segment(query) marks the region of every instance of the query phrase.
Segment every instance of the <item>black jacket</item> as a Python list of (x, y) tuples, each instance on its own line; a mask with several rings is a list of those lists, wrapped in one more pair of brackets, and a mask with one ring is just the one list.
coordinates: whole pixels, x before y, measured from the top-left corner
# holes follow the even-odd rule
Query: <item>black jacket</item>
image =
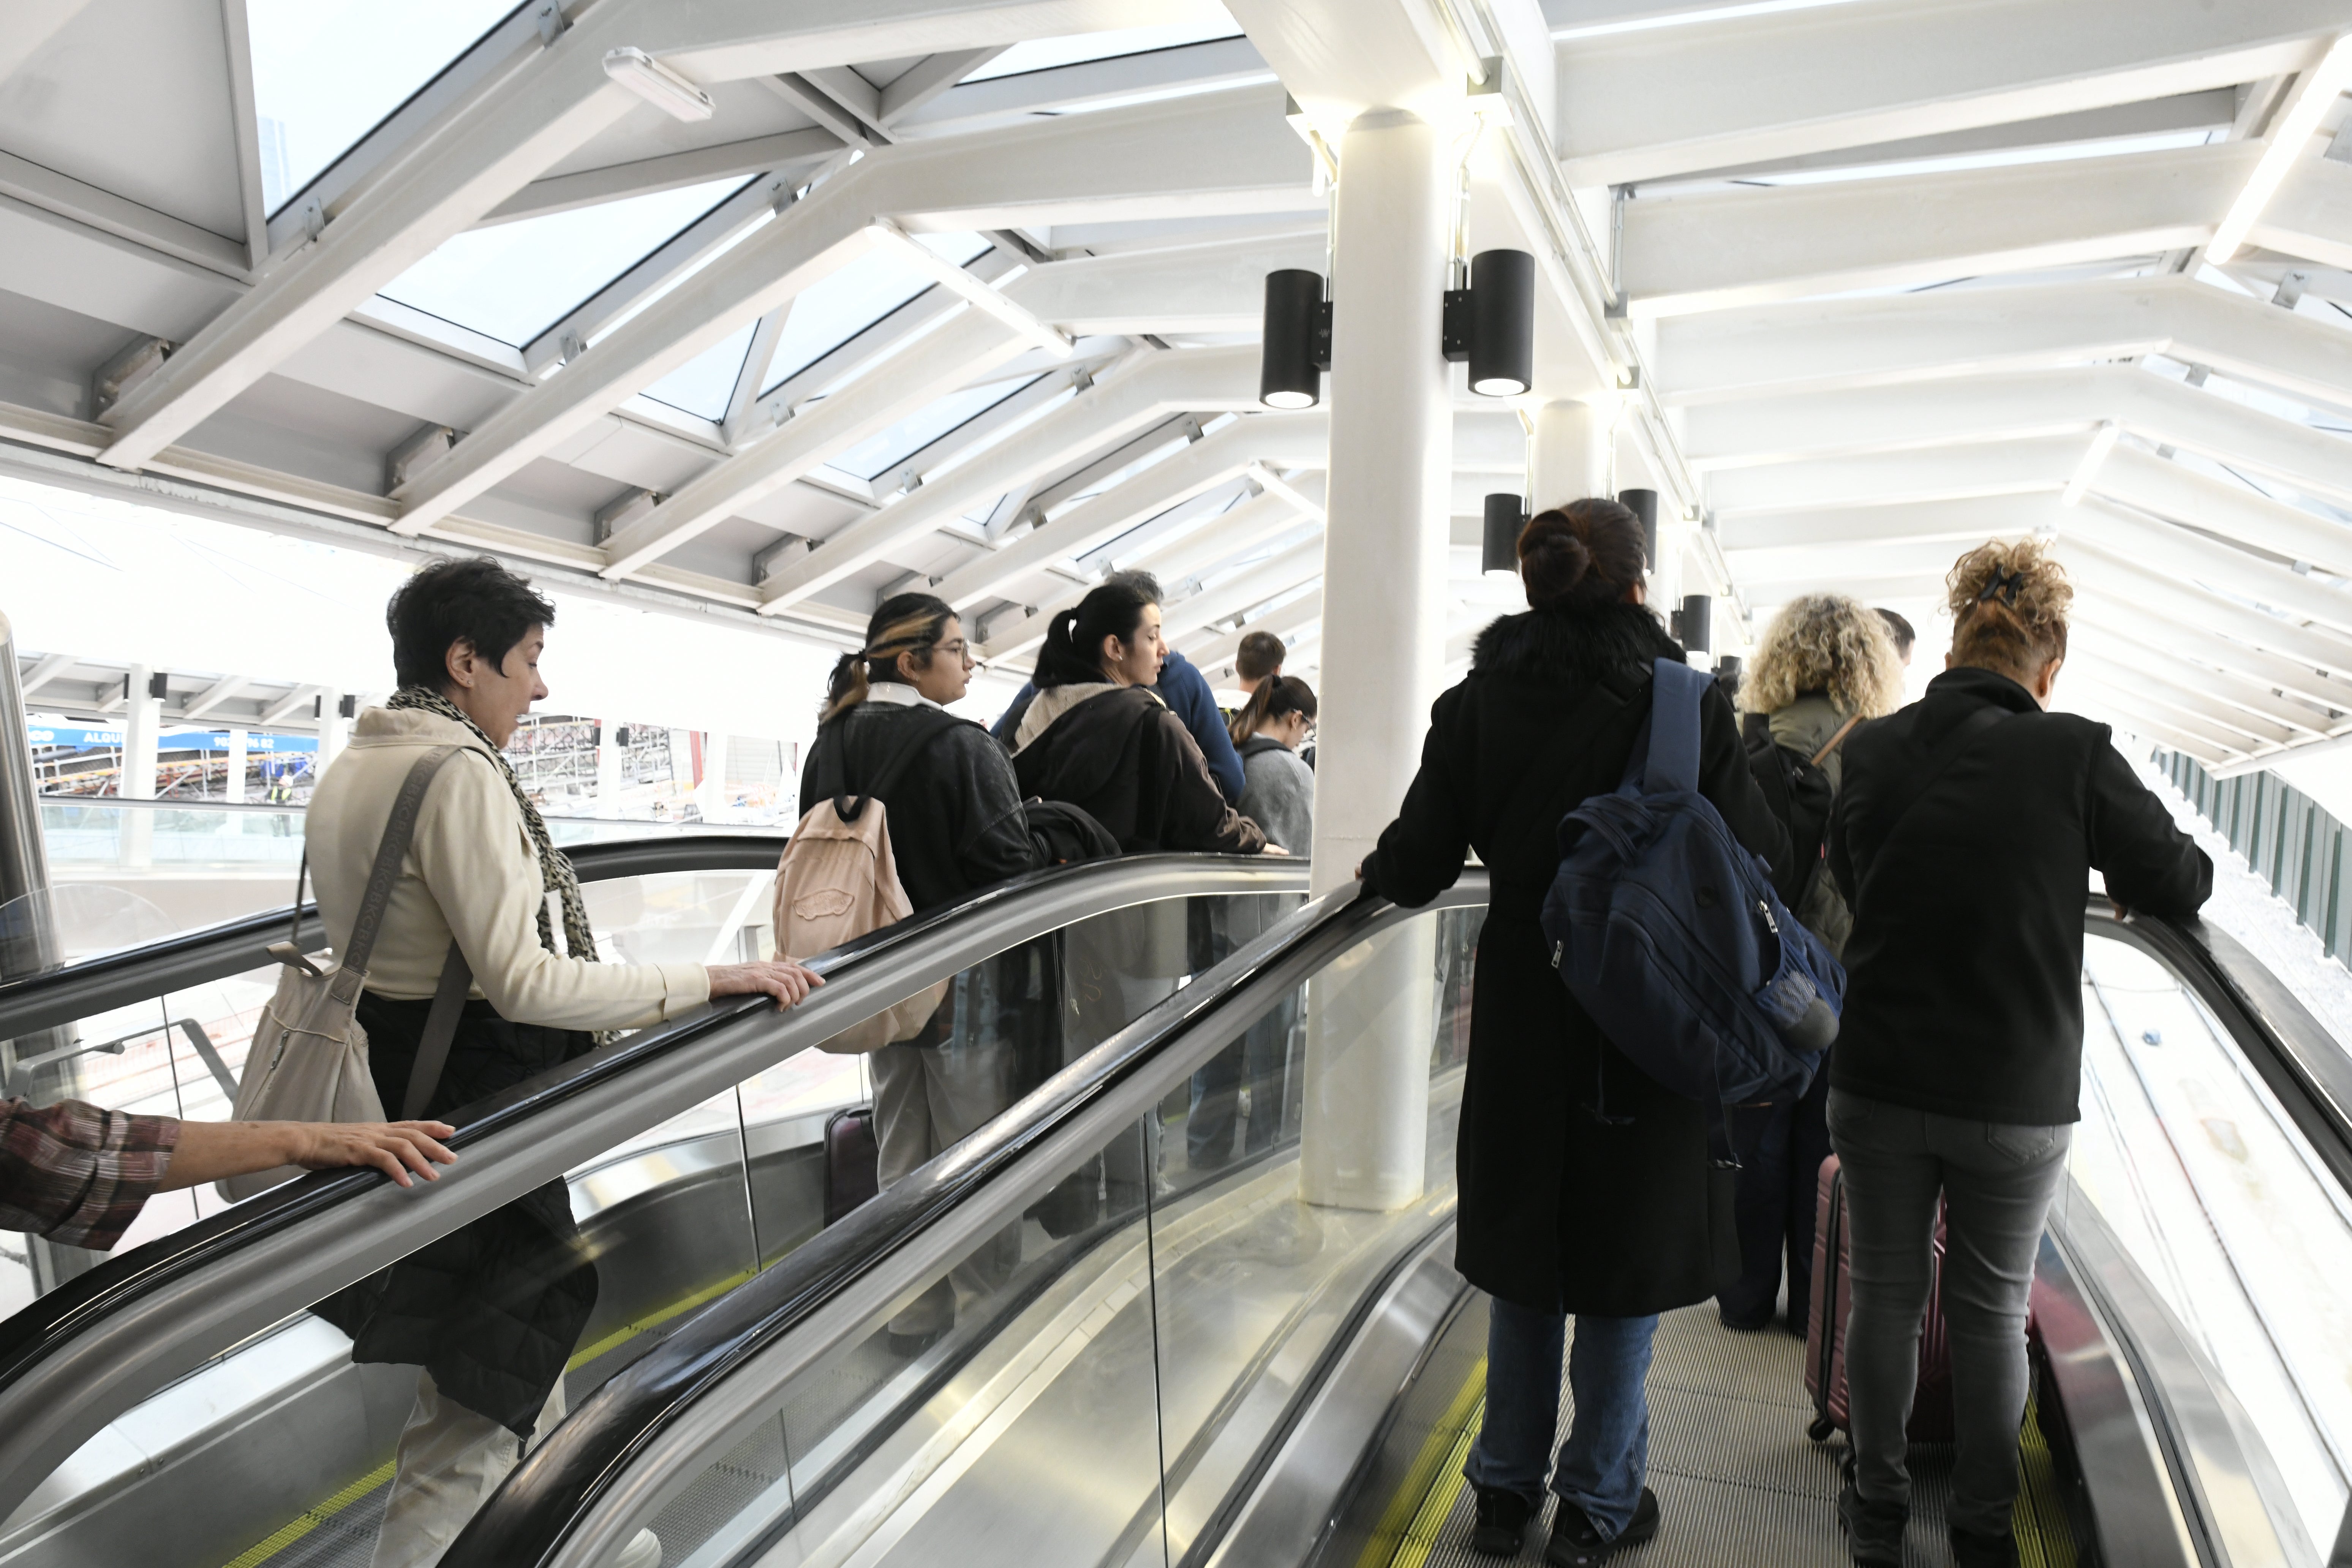
[[(1470, 1046), (1457, 1149), (1460, 1201), (1456, 1268), (1475, 1285), (1526, 1307), (1612, 1316), (1643, 1315), (1705, 1300), (1739, 1268), (1729, 1183), (1714, 1180), (1701, 1108), (1659, 1087), (1607, 1042), (1553, 972), (1538, 915), (1558, 864), (1557, 823), (1587, 797), (1617, 788), (1650, 706), (1653, 660), (1682, 654), (1645, 608), (1615, 604), (1591, 615), (1533, 612), (1500, 618), (1479, 636), (1470, 675), (1435, 701), (1418, 776), (1364, 868), (1370, 888), (1406, 907), (1425, 904), (1455, 880), (1473, 847), (1490, 869), (1494, 887), (1478, 945)], [(1788, 878), (1788, 840), (1751, 777), (1729, 700), (1713, 688), (1703, 700), (1700, 787), (1742, 843), (1766, 858), (1778, 882)], [(1596, 683), (1610, 694), (1541, 785), (1521, 789)], [(1609, 1115), (1605, 1122), (1593, 1110), (1604, 1072)]]
[(1013, 760), (1024, 793), (1076, 805), (1094, 816), (1130, 853), (1181, 851), (1262, 852), (1267, 840), (1263, 829), (1230, 806), (1182, 721), (1148, 688), (1129, 686), (1080, 700), (1034, 737)]
[(955, 900), (990, 885), (1037, 868), (1022, 806), (1022, 792), (1003, 748), (980, 726), (930, 707), (867, 700), (851, 708), (821, 729), (804, 768), (800, 804), (803, 815), (830, 796), (867, 792), (894, 752), (919, 731), (926, 732), (890, 787), (880, 794), (899, 879), (917, 913)]
[[(1830, 1073), (1832, 1088), (1917, 1110), (1993, 1122), (2050, 1126), (2078, 1121), (2084, 921), (2089, 871), (2103, 871), (2108, 894), (2128, 908), (2157, 915), (2191, 915), (2210, 893), (2211, 865), (2113, 746), (2108, 727), (2074, 715), (2043, 712), (2025, 688), (1991, 670), (1958, 668), (1935, 678), (1922, 700), (1856, 731), (1844, 745), (1843, 780), (1830, 823), (1830, 867), (1855, 906), (1845, 957), (1850, 987)], [(1970, 742), (1893, 825), (1885, 803), (1945, 734), (1989, 702), (2011, 713)]]

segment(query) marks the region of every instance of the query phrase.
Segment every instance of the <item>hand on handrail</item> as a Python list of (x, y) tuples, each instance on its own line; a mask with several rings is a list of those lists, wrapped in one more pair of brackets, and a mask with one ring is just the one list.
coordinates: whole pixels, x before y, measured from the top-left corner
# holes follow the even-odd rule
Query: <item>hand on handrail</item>
[(823, 978), (803, 965), (787, 958), (771, 961), (709, 967), (710, 996), (714, 999), (729, 995), (763, 994), (773, 997), (780, 1006), (790, 1007), (804, 998), (812, 989), (824, 984)]

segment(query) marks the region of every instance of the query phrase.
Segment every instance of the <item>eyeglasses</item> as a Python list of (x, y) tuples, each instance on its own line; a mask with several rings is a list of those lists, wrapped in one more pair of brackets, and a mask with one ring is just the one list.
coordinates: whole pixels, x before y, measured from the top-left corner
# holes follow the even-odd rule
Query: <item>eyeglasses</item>
[(970, 658), (970, 645), (967, 639), (960, 639), (954, 641), (934, 645), (934, 651), (946, 654), (954, 658), (961, 660)]

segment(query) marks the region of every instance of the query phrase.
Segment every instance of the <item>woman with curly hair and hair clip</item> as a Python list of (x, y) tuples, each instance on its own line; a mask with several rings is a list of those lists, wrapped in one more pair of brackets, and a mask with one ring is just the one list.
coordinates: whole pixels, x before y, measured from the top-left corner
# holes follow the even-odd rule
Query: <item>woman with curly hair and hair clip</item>
[[(1901, 656), (1882, 615), (1844, 595), (1815, 593), (1791, 600), (1773, 618), (1742, 673), (1739, 693), (1751, 769), (1790, 836), (1796, 891), (1791, 911), (1837, 955), (1852, 926), (1846, 901), (1823, 864), (1827, 819), (1842, 775), (1842, 746), (1860, 722), (1893, 712), (1904, 700)], [(1830, 1152), (1824, 1115), (1828, 1079), (1819, 1072), (1802, 1098), (1733, 1107), (1732, 1129), (1741, 1152), (1738, 1207), (1743, 1268), (1738, 1282), (1717, 1294), (1724, 1325), (1746, 1332), (1771, 1325), (1786, 1258), (1788, 1326), (1801, 1335), (1810, 1297), (1817, 1171)]]
[(2211, 866), (2114, 745), (2107, 725), (2046, 710), (2066, 654), (2071, 584), (2039, 541), (1987, 543), (1962, 556), (1948, 576), (1952, 651), (1922, 700), (1851, 737), (1830, 832), (1830, 868), (1853, 906), (1845, 1011), (1829, 1068), (1828, 1131), (1843, 1165), (1851, 1244), (1852, 1310), (1846, 1336), (1852, 1455), (1838, 1507), (1855, 1563), (1899, 1566), (1910, 1499), (1906, 1444), (1940, 1196), (1948, 1212), (1941, 1300), (1948, 1336), (1957, 1447), (1947, 1521), (1960, 1568), (2006, 1568), (2019, 1560), (2011, 1528), (2028, 1370), (2024, 1331), (2034, 1257), (2078, 1116), (2084, 900), (2093, 868), (2117, 907), (2169, 916), (2193, 915), (2210, 891)]

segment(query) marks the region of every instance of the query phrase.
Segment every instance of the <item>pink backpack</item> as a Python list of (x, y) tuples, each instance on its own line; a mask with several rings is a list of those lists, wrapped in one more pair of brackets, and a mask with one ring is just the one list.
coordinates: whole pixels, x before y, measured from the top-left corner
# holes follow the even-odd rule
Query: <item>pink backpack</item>
[[(897, 871), (883, 801), (875, 795), (838, 796), (822, 801), (803, 816), (779, 860), (772, 918), (777, 953), (806, 957), (834, 948), (908, 917), (913, 909)], [(819, 1049), (840, 1054), (866, 1053), (914, 1038), (925, 1029), (944, 996), (950, 982), (942, 980), (820, 1043)], [(884, 783), (889, 782), (940, 729), (929, 727), (884, 768)]]

